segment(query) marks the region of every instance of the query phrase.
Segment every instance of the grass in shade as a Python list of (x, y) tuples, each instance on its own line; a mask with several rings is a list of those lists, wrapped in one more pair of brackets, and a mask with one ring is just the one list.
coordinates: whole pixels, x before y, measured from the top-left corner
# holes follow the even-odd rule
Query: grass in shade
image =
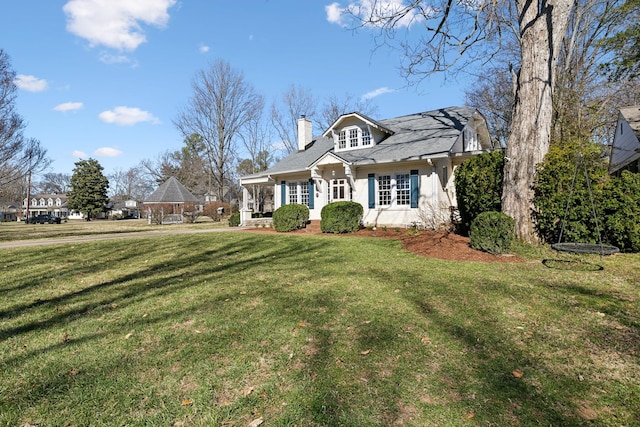
[(601, 272), (549, 268), (541, 263), (541, 251), (520, 249), (527, 261), (519, 264), (452, 262), (418, 257), (402, 249), (397, 241), (373, 238), (235, 233), (211, 233), (104, 241), (35, 248), (2, 250), (0, 265), (0, 425), (81, 426), (87, 425), (244, 426), (262, 418), (264, 426), (440, 426), (481, 425), (628, 426), (640, 424), (640, 310), (639, 306), (640, 256), (628, 254), (591, 260), (605, 267)]

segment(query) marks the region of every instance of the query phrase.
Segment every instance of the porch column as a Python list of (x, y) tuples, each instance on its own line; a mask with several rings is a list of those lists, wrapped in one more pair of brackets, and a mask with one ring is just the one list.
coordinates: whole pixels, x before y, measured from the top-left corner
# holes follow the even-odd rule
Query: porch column
[(242, 207), (240, 211), (240, 226), (246, 226), (251, 219), (251, 209), (248, 208), (248, 204), (250, 195), (248, 189), (243, 186), (242, 188), (243, 190)]

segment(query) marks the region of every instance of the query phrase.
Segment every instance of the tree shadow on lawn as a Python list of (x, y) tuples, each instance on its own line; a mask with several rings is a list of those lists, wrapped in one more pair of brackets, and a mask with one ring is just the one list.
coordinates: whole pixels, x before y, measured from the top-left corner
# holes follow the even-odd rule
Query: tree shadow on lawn
[[(0, 329), (0, 342), (19, 334), (42, 329), (88, 314), (101, 307), (116, 305), (121, 308), (140, 300), (151, 297), (164, 297), (180, 292), (200, 276), (210, 281), (217, 276), (230, 275), (267, 264), (274, 258), (290, 257), (295, 248), (295, 242), (291, 241), (284, 245), (260, 244), (258, 238), (244, 238), (230, 241), (222, 246), (185, 256), (177, 256), (165, 262), (146, 265), (132, 273), (118, 276), (112, 280), (91, 285), (53, 297), (38, 299), (34, 302), (18, 304), (0, 312), (0, 317), (7, 321), (36, 311), (44, 307), (54, 308), (55, 314), (46, 319), (39, 319), (22, 325)], [(72, 267), (59, 274), (59, 279), (77, 281), (79, 277), (104, 270), (109, 270), (122, 261), (148, 257), (153, 251), (158, 249), (156, 241), (150, 240), (143, 245), (136, 245), (136, 253), (116, 256), (122, 249), (115, 248), (111, 257), (95, 260)], [(77, 307), (65, 310), (60, 308), (73, 301)], [(223, 258), (234, 256), (241, 253), (241, 257), (230, 262)], [(184, 281), (186, 273), (192, 281)], [(114, 293), (104, 294), (108, 290)], [(307, 248), (312, 251), (313, 246)]]
[[(453, 281), (443, 281), (436, 279), (429, 283), (424, 282), (425, 276), (408, 271), (396, 272), (413, 286), (401, 289), (400, 294), (417, 308), (435, 333), (444, 335), (450, 343), (439, 347), (445, 351), (450, 351), (449, 362), (435, 363), (438, 371), (433, 373), (456, 398), (465, 401), (476, 420), (503, 425), (546, 425), (583, 426), (587, 420), (576, 414), (576, 403), (592, 395), (592, 386), (571, 374), (572, 370), (557, 365), (558, 361), (548, 360), (533, 342), (529, 345), (523, 338), (524, 330), (519, 334), (508, 328), (498, 308), (487, 303), (493, 298), (500, 299), (508, 306), (514, 290), (507, 281), (502, 282), (492, 279), (492, 283), (480, 283), (477, 278), (460, 278), (460, 289), (452, 285)], [(378, 274), (387, 281), (394, 278), (381, 270)], [(494, 294), (487, 297), (484, 292)]]

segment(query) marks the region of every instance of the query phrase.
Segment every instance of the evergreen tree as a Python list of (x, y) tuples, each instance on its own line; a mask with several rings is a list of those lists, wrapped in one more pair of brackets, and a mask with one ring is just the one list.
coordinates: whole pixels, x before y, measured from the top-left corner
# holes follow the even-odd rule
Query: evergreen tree
[(68, 205), (69, 209), (79, 211), (84, 214), (87, 221), (94, 217), (99, 213), (104, 212), (109, 199), (108, 200), (107, 192), (109, 185), (108, 179), (102, 174), (103, 168), (96, 159), (92, 159), (76, 161), (70, 183), (70, 190), (68, 194)]

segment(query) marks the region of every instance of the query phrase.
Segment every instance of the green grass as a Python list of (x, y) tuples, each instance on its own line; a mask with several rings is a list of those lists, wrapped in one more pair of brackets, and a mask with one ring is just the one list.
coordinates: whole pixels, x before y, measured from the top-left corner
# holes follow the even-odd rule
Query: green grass
[(640, 419), (640, 317), (639, 298), (640, 256), (628, 254), (587, 260), (605, 266), (601, 272), (549, 269), (539, 261), (550, 253), (529, 250), (525, 264), (461, 263), (422, 258), (406, 252), (393, 240), (342, 236), (265, 235), (245, 232), (166, 236), (1, 251), (0, 270), (0, 425), (19, 426), (149, 425), (244, 426), (261, 417), (265, 426), (414, 426), (507, 425), (602, 426), (637, 425)]

